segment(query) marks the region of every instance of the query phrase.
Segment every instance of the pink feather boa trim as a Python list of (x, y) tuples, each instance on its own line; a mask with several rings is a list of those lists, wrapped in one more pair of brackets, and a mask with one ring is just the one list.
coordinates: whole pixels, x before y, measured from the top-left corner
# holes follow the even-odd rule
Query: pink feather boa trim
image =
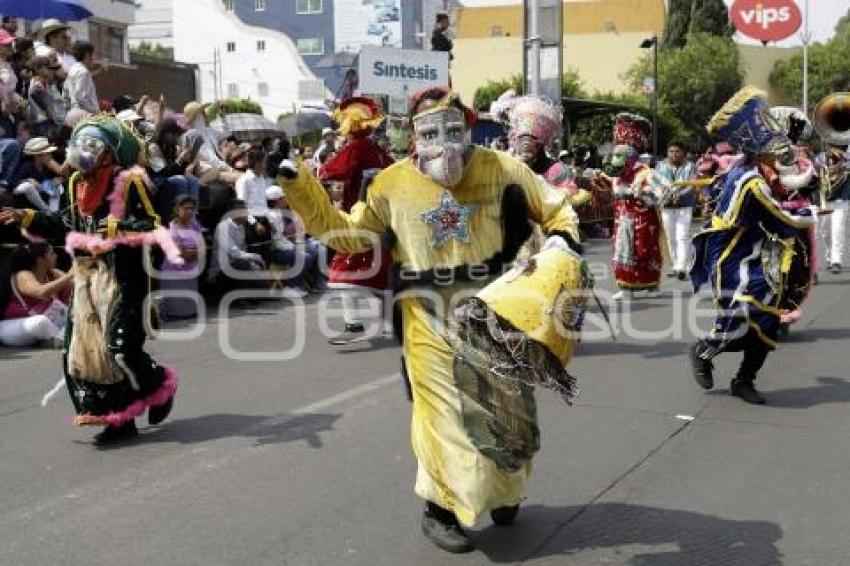
[(112, 238), (104, 238), (100, 235), (75, 232), (69, 233), (66, 238), (66, 249), (70, 254), (75, 250), (84, 250), (94, 255), (98, 255), (112, 251), (119, 245), (124, 245), (134, 247), (140, 247), (144, 245), (157, 245), (162, 249), (169, 261), (177, 265), (183, 265), (184, 261), (180, 254), (179, 248), (165, 228), (159, 227), (152, 231), (130, 235), (122, 235)]
[(162, 366), (165, 376), (163, 383), (157, 390), (145, 398), (136, 400), (122, 411), (99, 416), (87, 414), (77, 416), (74, 420), (74, 424), (78, 426), (109, 426), (118, 427), (142, 415), (149, 407), (163, 405), (175, 396), (178, 385), (178, 379), (176, 374), (170, 367)]

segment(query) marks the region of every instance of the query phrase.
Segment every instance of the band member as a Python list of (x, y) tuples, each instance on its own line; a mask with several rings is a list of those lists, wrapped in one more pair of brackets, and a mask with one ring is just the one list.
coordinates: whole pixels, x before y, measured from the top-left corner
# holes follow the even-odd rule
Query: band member
[(161, 424), (171, 410), (178, 379), (172, 370), (155, 362), (143, 349), (146, 338), (143, 308), (150, 287), (143, 260), (143, 244), (161, 245), (171, 263), (183, 264), (180, 251), (160, 222), (152, 205), (143, 169), (135, 166), (142, 151), (142, 142), (116, 119), (100, 116), (78, 124), (68, 144), (68, 161), (76, 171), (70, 178), (65, 204), (59, 213), (49, 214), (32, 210), (4, 209), (0, 214), (0, 223), (17, 222), (29, 231), (59, 243), (64, 240), (66, 247), (74, 253), (74, 289), (65, 334), (62, 365), (66, 383), (77, 414), (76, 425), (106, 426), (95, 438), (95, 444), (104, 445), (138, 436), (135, 418), (147, 411), (149, 424)]
[(731, 385), (731, 393), (749, 403), (764, 404), (766, 399), (755, 389), (755, 380), (770, 351), (775, 349), (780, 325), (780, 300), (784, 292), (797, 234), (814, 224), (809, 210), (793, 217), (772, 197), (770, 188), (761, 172), (762, 168), (791, 164), (793, 157), (790, 140), (777, 128), (774, 120), (769, 120), (765, 94), (751, 87), (744, 87), (718, 111), (708, 125), (708, 134), (731, 144), (743, 154), (715, 183), (720, 189), (709, 228), (694, 237), (695, 261), (691, 274), (695, 290), (709, 282), (719, 309), (711, 332), (692, 346), (690, 356), (694, 378), (702, 388), (711, 389), (714, 385), (712, 358), (724, 352), (743, 351), (744, 357), (737, 374)]
[[(585, 264), (578, 253), (577, 219), (565, 195), (546, 184), (529, 169), (505, 153), (471, 145), (467, 136), (475, 115), (447, 88), (431, 88), (414, 95), (410, 104), (415, 146), (412, 157), (391, 166), (376, 176), (365, 201), (347, 214), (334, 209), (307, 170), (284, 161), (279, 180), (294, 210), (301, 215), (310, 233), (323, 237), (331, 248), (358, 253), (371, 243), (364, 233), (395, 234), (391, 252), (405, 286), (400, 298), (403, 351), (413, 396), (412, 445), (419, 464), (415, 492), (426, 501), (422, 524), (423, 533), (438, 546), (452, 552), (466, 552), (473, 548), (461, 525), (471, 527), (486, 512), (499, 525), (510, 525), (517, 515), (539, 440), (532, 384), (551, 388), (569, 400), (575, 383), (564, 369), (575, 345), (575, 335), (554, 329), (578, 330), (584, 303), (578, 296), (589, 283)], [(530, 221), (540, 224), (549, 237), (543, 251), (523, 266), (500, 277), (530, 233)]]

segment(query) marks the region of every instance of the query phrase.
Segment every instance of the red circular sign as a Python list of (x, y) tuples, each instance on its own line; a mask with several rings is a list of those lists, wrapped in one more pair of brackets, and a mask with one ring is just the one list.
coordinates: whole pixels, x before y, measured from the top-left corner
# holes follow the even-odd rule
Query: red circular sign
[(743, 34), (754, 39), (765, 42), (782, 40), (791, 36), (799, 30), (803, 21), (802, 13), (794, 0), (736, 0), (730, 8), (730, 18), (738, 31)]

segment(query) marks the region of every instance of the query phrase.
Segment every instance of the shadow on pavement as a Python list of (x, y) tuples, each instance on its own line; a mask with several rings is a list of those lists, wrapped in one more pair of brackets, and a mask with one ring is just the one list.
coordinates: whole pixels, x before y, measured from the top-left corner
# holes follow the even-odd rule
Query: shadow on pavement
[(334, 429), (334, 424), (343, 415), (339, 414), (308, 413), (304, 414), (265, 416), (260, 415), (218, 414), (205, 415), (193, 418), (168, 421), (156, 430), (143, 433), (139, 438), (141, 442), (163, 442), (185, 444), (193, 444), (231, 437), (256, 438), (256, 445), (278, 444), (304, 440), (311, 448), (321, 448), (323, 445), (320, 433)]
[(783, 343), (796, 343), (813, 342), (821, 340), (844, 340), (850, 337), (850, 328), (812, 328), (796, 329), (792, 325), (788, 339), (783, 340)]
[(687, 353), (689, 345), (683, 342), (667, 341), (638, 343), (616, 342), (606, 341), (582, 342), (576, 352), (577, 357), (596, 356), (612, 356), (616, 354), (637, 354), (649, 359), (665, 358), (683, 356)]
[(819, 405), (827, 404), (850, 403), (850, 381), (841, 378), (831, 377), (821, 377), (817, 378), (819, 385), (766, 392), (769, 407), (792, 408), (808, 408)]
[[(569, 555), (587, 551), (599, 553), (599, 563), (641, 566), (692, 566), (698, 564), (732, 566), (768, 566), (781, 565), (781, 555), (775, 543), (782, 538), (782, 530), (775, 522), (725, 519), (699, 513), (620, 503), (600, 503), (584, 507), (551, 507), (532, 505), (521, 510), (517, 524), (509, 529), (494, 526), (473, 535), (477, 547), (494, 563), (509, 563), (534, 558), (559, 557), (563, 564), (570, 564)], [(539, 535), (541, 531), (550, 531), (557, 526), (554, 534), (541, 543)]]

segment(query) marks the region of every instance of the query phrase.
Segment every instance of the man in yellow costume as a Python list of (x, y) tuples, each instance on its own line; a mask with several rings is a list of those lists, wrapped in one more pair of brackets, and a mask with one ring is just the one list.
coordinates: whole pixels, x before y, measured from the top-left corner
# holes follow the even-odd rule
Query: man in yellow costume
[[(475, 116), (452, 91), (435, 87), (414, 95), (410, 104), (415, 146), (412, 157), (392, 165), (377, 175), (366, 197), (347, 214), (335, 209), (307, 169), (287, 160), (281, 164), (279, 180), (293, 209), (301, 216), (309, 232), (339, 251), (360, 252), (381, 241), (392, 241), (391, 254), (404, 290), (399, 293), (404, 360), (413, 396), (412, 443), (419, 464), (415, 492), (427, 501), (422, 523), (424, 535), (449, 552), (467, 552), (473, 548), (464, 530), (488, 511), (497, 525), (510, 525), (516, 517), (539, 442), (533, 386), (547, 387), (569, 401), (575, 393), (575, 380), (563, 369), (572, 352), (583, 315), (583, 292), (590, 282), (578, 243), (577, 220), (565, 194), (550, 187), (523, 164), (506, 154), (470, 145), (468, 133)], [(530, 232), (530, 220), (539, 224), (549, 237), (541, 253), (503, 275)]]

